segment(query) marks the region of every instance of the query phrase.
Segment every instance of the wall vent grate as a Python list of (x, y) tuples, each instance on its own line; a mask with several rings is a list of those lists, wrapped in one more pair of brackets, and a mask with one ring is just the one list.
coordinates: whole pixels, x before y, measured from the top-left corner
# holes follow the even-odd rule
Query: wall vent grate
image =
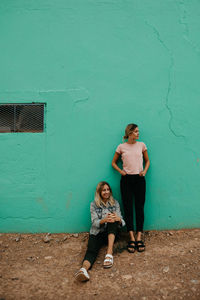
[(17, 132), (31, 132), (35, 133), (44, 131), (44, 109), (45, 103), (26, 103), (20, 104), (16, 103), (14, 104), (0, 104), (0, 133)]

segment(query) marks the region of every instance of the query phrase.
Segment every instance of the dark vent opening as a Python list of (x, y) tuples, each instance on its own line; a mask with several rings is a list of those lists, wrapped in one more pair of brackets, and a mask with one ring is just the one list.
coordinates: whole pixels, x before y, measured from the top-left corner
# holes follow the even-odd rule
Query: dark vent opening
[(46, 104), (37, 104), (33, 103), (31, 104), (0, 104), (0, 131), (1, 133), (10, 132), (43, 132), (44, 130), (44, 105)]

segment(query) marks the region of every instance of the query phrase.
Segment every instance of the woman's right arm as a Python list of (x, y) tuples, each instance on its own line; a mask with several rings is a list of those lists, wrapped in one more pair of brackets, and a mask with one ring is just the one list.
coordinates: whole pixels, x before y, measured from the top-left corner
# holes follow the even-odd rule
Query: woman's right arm
[(117, 164), (117, 162), (120, 156), (121, 155), (116, 152), (115, 153), (112, 161), (112, 167), (116, 170), (122, 175), (125, 176), (126, 174), (126, 172), (125, 171), (120, 169)]

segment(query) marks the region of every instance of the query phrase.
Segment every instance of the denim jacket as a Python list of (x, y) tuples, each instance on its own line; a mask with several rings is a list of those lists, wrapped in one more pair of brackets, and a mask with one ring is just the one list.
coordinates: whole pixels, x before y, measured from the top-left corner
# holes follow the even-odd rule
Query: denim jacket
[(103, 206), (98, 207), (93, 200), (90, 206), (91, 219), (92, 225), (90, 229), (90, 234), (96, 235), (101, 232), (103, 232), (106, 228), (107, 224), (100, 225), (100, 221), (105, 218), (108, 213), (115, 213), (120, 217), (122, 222), (120, 226), (125, 226), (125, 222), (123, 219), (122, 214), (121, 216), (120, 206), (118, 202), (118, 201), (115, 200), (114, 199), (115, 203), (112, 207), (108, 201), (108, 206), (101, 205)]

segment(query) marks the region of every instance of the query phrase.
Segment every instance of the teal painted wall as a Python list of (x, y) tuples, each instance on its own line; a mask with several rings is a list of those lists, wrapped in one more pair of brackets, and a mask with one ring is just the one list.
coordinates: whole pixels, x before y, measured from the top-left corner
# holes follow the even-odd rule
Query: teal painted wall
[(126, 124), (132, 122), (139, 124), (141, 140), (147, 143), (151, 164), (147, 177), (147, 188), (145, 229), (191, 228), (200, 226), (200, 160), (199, 118), (200, 72), (200, 2), (196, 0), (185, 1), (139, 0), (38, 0), (31, 1), (20, 0), (0, 0), (0, 103), (47, 102), (45, 114), (45, 133), (14, 133), (0, 134), (0, 231), (5, 232), (75, 232), (88, 231), (90, 224), (89, 204), (93, 199), (96, 184), (101, 180), (108, 180), (113, 188), (115, 198), (120, 199), (119, 185), (120, 175), (111, 168), (111, 161), (117, 145), (121, 142)]

